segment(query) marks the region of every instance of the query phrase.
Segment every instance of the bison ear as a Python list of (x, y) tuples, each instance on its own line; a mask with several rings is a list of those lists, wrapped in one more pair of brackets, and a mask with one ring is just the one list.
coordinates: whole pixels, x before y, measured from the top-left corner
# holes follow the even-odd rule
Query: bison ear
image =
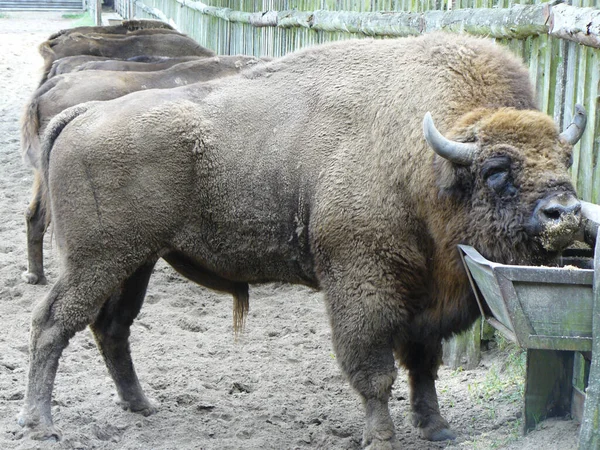
[(471, 172), (468, 166), (457, 165), (442, 157), (436, 155), (433, 161), (435, 180), (440, 198), (447, 197), (452, 198), (458, 201), (462, 201), (466, 198), (470, 197), (470, 193), (472, 189), (472, 185)]

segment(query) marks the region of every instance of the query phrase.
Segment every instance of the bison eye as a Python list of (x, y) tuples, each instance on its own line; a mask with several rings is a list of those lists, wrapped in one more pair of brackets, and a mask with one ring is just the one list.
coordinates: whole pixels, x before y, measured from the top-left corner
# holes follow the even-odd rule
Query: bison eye
[(489, 186), (494, 189), (506, 183), (508, 179), (508, 171), (503, 170), (501, 171), (495, 171), (487, 176), (486, 181)]
[(510, 167), (510, 161), (506, 160), (503, 158), (499, 158), (488, 162), (483, 168), (482, 175), (487, 186), (497, 194), (503, 197), (511, 196), (516, 193), (516, 189), (513, 183)]

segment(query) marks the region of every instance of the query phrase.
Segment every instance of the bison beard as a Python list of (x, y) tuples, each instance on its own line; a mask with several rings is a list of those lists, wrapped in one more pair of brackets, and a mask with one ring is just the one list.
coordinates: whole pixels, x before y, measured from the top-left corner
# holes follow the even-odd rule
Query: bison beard
[(154, 262), (161, 257), (196, 282), (230, 293), (243, 305), (248, 284), (279, 280), (322, 289), (330, 318), (333, 342), (341, 368), (362, 399), (367, 414), (362, 444), (370, 449), (399, 448), (387, 403), (396, 374), (394, 357), (408, 370), (412, 419), (426, 440), (452, 439), (455, 435), (439, 411), (435, 386), (442, 339), (469, 326), (478, 313), (455, 245), (471, 244), (489, 257), (504, 262), (528, 262), (550, 257), (571, 240), (579, 221), (579, 207), (567, 171), (572, 145), (581, 133), (559, 133), (550, 118), (536, 110), (528, 73), (519, 60), (488, 40), (436, 33), (416, 38), (340, 42), (307, 49), (227, 79), (170, 90), (140, 92), (108, 102), (82, 105), (63, 112), (48, 126), (42, 158), (44, 184), (48, 189), (61, 264), (59, 280), (33, 313), (29, 381), (20, 421), (37, 438), (59, 437), (49, 410), (58, 357), (72, 335), (90, 324), (125, 408), (146, 414), (154, 411), (138, 384), (128, 347), (129, 326), (139, 311)]

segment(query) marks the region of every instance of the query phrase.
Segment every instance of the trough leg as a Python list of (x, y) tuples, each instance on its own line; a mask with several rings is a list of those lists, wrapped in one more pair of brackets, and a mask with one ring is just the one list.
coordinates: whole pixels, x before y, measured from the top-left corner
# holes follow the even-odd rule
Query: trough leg
[(527, 349), (527, 363), (524, 400), (524, 411), (523, 432), (525, 433), (535, 428), (539, 422), (549, 417), (560, 417), (569, 414), (571, 409), (572, 378), (574, 353), (569, 351)]
[(36, 170), (33, 188), (33, 198), (25, 214), (27, 234), (28, 270), (22, 274), (22, 278), (29, 284), (46, 284), (46, 280), (43, 267), (43, 239), (46, 227), (46, 212), (42, 198), (42, 191), (39, 179), (39, 174)]
[(399, 346), (397, 353), (398, 358), (407, 369), (410, 389), (411, 419), (412, 424), (419, 429), (422, 438), (432, 441), (440, 441), (453, 439), (457, 436), (450, 428), (449, 424), (440, 414), (435, 382), (442, 355), (442, 347), (441, 340), (433, 340), (427, 344), (412, 342), (405, 343)]
[(141, 309), (154, 263), (150, 263), (142, 266), (124, 282), (121, 290), (106, 302), (95, 321), (91, 326), (98, 347), (104, 359), (109, 372), (115, 383), (119, 398), (119, 404), (126, 410), (140, 413), (146, 416), (155, 412), (156, 408), (146, 397), (141, 387), (132, 362), (129, 344), (130, 327)]
[(384, 317), (391, 318), (387, 311), (379, 310), (380, 306), (385, 305), (386, 301), (371, 292), (374, 298), (356, 298), (357, 291), (346, 293), (343, 288), (329, 287), (327, 291), (327, 302), (332, 328), (332, 340), (338, 362), (353, 388), (360, 394), (366, 414), (363, 436), (363, 447), (372, 450), (388, 450), (400, 448), (395, 433), (394, 425), (389, 412), (388, 402), (392, 386), (397, 375), (391, 342), (391, 333)]

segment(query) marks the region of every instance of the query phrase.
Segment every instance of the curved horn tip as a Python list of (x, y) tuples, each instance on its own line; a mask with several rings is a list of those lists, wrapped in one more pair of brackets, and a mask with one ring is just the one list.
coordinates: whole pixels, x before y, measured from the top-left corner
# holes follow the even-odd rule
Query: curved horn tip
[(575, 111), (573, 117), (573, 122), (575, 123), (582, 128), (585, 127), (587, 120), (587, 113), (585, 108), (580, 104), (576, 104), (575, 107)]
[(575, 114), (581, 114), (586, 115), (586, 110), (584, 106), (578, 103), (576, 104), (575, 105)]
[(430, 140), (428, 138), (430, 135), (430, 131), (432, 127), (433, 123), (433, 121), (432, 116), (430, 112), (426, 112), (424, 116), (423, 123), (423, 132), (425, 136), (426, 140)]
[(470, 165), (473, 161), (477, 146), (472, 143), (463, 143), (450, 140), (444, 137), (436, 128), (430, 112), (426, 112), (423, 121), (423, 130), (424, 136), (429, 146), (440, 156), (458, 165)]
[(561, 133), (560, 137), (569, 144), (574, 145), (579, 141), (585, 130), (587, 122), (587, 114), (585, 108), (580, 104), (576, 104), (574, 110), (571, 124)]

